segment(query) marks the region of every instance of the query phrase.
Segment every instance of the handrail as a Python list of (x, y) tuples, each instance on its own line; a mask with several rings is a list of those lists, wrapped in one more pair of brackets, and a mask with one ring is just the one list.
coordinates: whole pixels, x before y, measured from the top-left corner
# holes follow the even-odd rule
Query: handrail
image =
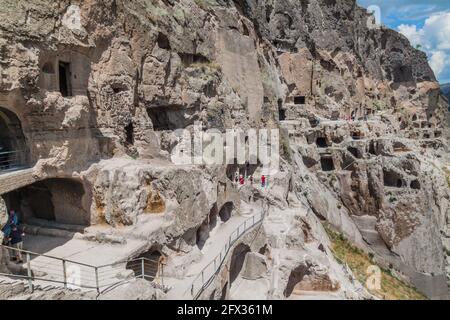
[[(123, 282), (124, 280), (116, 277), (119, 272), (118, 268), (114, 271), (113, 267), (122, 264), (135, 263), (131, 269), (123, 269), (133, 271), (132, 278), (152, 279), (150, 280), (161, 279), (161, 284), (152, 282), (152, 284), (161, 286), (163, 290), (169, 290), (164, 284), (163, 268), (157, 267), (156, 272), (151, 272), (155, 270), (149, 263), (159, 263), (159, 261), (143, 257), (97, 266), (44, 254), (41, 254), (4, 245), (0, 245), (0, 248), (4, 248), (11, 251), (19, 252), (25, 256), (26, 259), (24, 267), (27, 271), (27, 275), (21, 275), (6, 273), (0, 273), (3, 276), (28, 280), (30, 291), (33, 291), (34, 286), (33, 281), (39, 281), (62, 284), (66, 288), (77, 288), (96, 289), (99, 294), (111, 287)], [(49, 261), (38, 261), (32, 269), (31, 256), (41, 257), (52, 260)], [(72, 274), (68, 274), (71, 264), (78, 267), (77, 274), (74, 279)], [(35, 275), (35, 271), (41, 271), (37, 263), (43, 264), (45, 276)], [(57, 265), (52, 264), (51, 261), (58, 261)]]
[(19, 249), (5, 245), (0, 245), (0, 246), (10, 250), (19, 251), (22, 253), (29, 254), (42, 257), (63, 261), (79, 265), (88, 267), (95, 268), (96, 266), (91, 265), (83, 263), (78, 262), (71, 260), (57, 257), (44, 254), (41, 254), (30, 251)]
[(0, 172), (5, 171), (10, 171), (10, 170), (19, 168), (25, 166), (26, 162), (26, 152), (23, 150), (15, 150), (11, 151), (6, 151), (0, 152)]
[[(263, 207), (263, 212), (256, 214), (251, 217), (247, 219), (236, 228), (230, 235), (226, 244), (216, 257), (212, 261), (206, 265), (193, 281), (190, 287), (191, 295), (194, 300), (197, 300), (200, 295), (210, 284), (221, 269), (224, 262), (233, 245), (244, 235), (251, 229), (262, 222), (264, 219), (266, 214)], [(205, 280), (205, 271), (214, 264), (214, 268), (212, 274)], [(195, 290), (195, 283), (201, 279), (201, 284), (196, 292)], [(238, 232), (242, 226), (243, 228), (242, 232)], [(259, 215), (256, 221), (254, 217)], [(250, 224), (246, 224), (250, 221), (253, 222)], [(223, 248), (224, 254), (222, 255)], [(236, 237), (233, 236), (236, 234)]]

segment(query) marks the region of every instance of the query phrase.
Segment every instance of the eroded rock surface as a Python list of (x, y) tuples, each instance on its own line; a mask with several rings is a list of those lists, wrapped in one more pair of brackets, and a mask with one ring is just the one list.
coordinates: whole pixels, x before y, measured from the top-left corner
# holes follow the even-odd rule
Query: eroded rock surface
[[(364, 250), (375, 253), (378, 263), (392, 267), (431, 298), (442, 298), (448, 294), (450, 234), (449, 184), (444, 168), (448, 168), (449, 111), (424, 53), (411, 47), (404, 36), (383, 27), (371, 28), (371, 16), (353, 0), (254, 0), (18, 1), (0, 0), (0, 126), (8, 128), (8, 135), (1, 136), (4, 150), (21, 155), (11, 160), (11, 168), (33, 167), (27, 177), (0, 172), (0, 183), (8, 183), (8, 191), (1, 195), (7, 207), (17, 210), (30, 229), (55, 235), (80, 232), (76, 237), (90, 242), (122, 245), (138, 239), (143, 244), (128, 257), (163, 255), (166, 280), (175, 286), (193, 280), (189, 265), (200, 266), (212, 243), (226, 239), (226, 224), (262, 209), (262, 203), (270, 203), (269, 213), (260, 229), (251, 232), (259, 240), (251, 245), (250, 238), (239, 241), (248, 247), (229, 257), (225, 265), (235, 271), (232, 275), (224, 268), (202, 298), (242, 298), (245, 292), (235, 288), (251, 288), (261, 298), (293, 298), (306, 292), (327, 292), (333, 297), (356, 299), (372, 298), (350, 273), (333, 259), (321, 222), (327, 222)], [(281, 128), (281, 171), (269, 178), (269, 190), (260, 190), (261, 167), (251, 168), (256, 185), (240, 187), (233, 183), (237, 168), (244, 175), (245, 166), (174, 165), (170, 153), (185, 150), (176, 133), (177, 128), (193, 131), (196, 121), (205, 129), (250, 128)], [(143, 288), (143, 297), (158, 298), (165, 296)], [(34, 227), (52, 219), (47, 229)]]

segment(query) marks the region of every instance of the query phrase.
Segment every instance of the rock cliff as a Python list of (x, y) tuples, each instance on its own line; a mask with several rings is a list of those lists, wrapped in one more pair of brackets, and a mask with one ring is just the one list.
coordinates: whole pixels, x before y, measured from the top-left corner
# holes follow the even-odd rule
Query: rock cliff
[[(201, 298), (243, 298), (250, 290), (261, 298), (291, 298), (305, 291), (323, 292), (339, 298), (363, 299), (372, 297), (356, 279), (332, 257), (331, 244), (322, 224), (330, 225), (362, 249), (373, 254), (378, 264), (391, 269), (430, 298), (444, 298), (448, 295), (450, 236), (450, 196), (448, 170), (449, 116), (447, 106), (424, 53), (411, 47), (406, 37), (384, 27), (374, 27), (370, 15), (353, 0), (154, 0), (24, 1), (0, 0), (0, 145), (6, 152), (19, 151), (20, 166), (32, 167), (33, 184), (16, 181), (1, 194), (8, 207), (17, 210), (26, 224), (52, 220), (57, 224), (83, 226), (82, 238), (91, 242), (141, 240), (140, 250), (128, 253), (130, 258), (154, 251), (166, 258), (165, 276), (173, 288), (192, 279), (188, 266), (202, 260), (202, 246), (225, 228), (228, 220), (260, 211), (265, 201), (271, 203), (261, 228), (252, 232), (235, 246), (225, 269)], [(169, 154), (180, 147), (176, 129), (194, 130), (194, 123), (201, 123), (204, 130), (280, 128), (281, 171), (269, 177), (269, 189), (234, 184), (234, 172), (247, 173), (245, 166), (174, 164)], [(256, 177), (261, 176), (261, 166), (248, 169)]]

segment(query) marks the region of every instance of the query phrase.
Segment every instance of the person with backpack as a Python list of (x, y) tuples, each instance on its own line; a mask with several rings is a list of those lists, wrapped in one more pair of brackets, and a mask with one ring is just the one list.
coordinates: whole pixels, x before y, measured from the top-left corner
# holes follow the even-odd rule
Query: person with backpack
[(16, 225), (12, 225), (11, 232), (9, 240), (10, 246), (14, 248), (17, 249), (12, 251), (14, 251), (14, 255), (12, 256), (13, 260), (16, 260), (18, 264), (19, 263), (23, 263), (23, 260), (21, 250), (23, 250), (23, 236), (26, 236), (25, 235), (20, 227)]

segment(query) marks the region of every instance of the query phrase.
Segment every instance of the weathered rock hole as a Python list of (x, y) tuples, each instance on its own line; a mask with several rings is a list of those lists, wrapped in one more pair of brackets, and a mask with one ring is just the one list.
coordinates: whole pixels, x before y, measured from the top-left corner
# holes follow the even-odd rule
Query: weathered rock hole
[(302, 160), (304, 164), (308, 169), (314, 167), (318, 162), (314, 159), (310, 157), (306, 156), (302, 156)]
[(413, 189), (420, 190), (421, 188), (420, 182), (417, 180), (413, 180), (412, 182), (411, 180), (410, 187)]
[(162, 34), (164, 33), (159, 33), (158, 36), (157, 41), (158, 47), (162, 49), (169, 50), (171, 49), (170, 44), (170, 42), (166, 35)]
[(50, 62), (46, 62), (42, 67), (42, 72), (43, 72), (47, 74), (54, 74), (55, 72), (55, 70), (53, 64)]

